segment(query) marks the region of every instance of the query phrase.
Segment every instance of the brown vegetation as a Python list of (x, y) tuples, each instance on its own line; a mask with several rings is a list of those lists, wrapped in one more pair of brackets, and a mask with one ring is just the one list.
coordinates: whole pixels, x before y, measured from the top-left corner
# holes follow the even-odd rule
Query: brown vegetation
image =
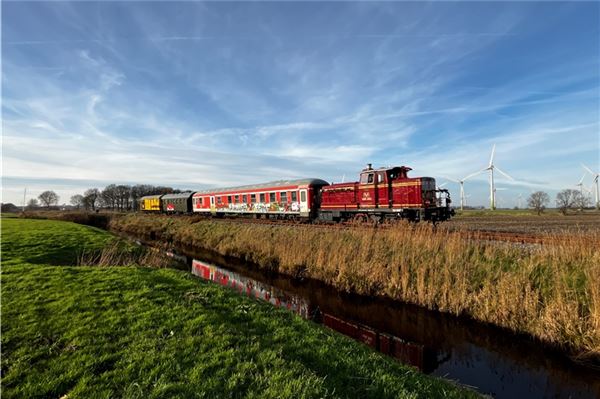
[(578, 353), (596, 356), (600, 355), (600, 251), (600, 232), (588, 232), (584, 241), (575, 233), (553, 245), (521, 248), (511, 244), (488, 243), (467, 239), (442, 229), (432, 230), (430, 225), (405, 225), (383, 230), (363, 228), (353, 229), (315, 229), (304, 227), (225, 223), (202, 221), (188, 217), (176, 218), (133, 215), (113, 220), (110, 225), (113, 230), (209, 249), (291, 275), (300, 275), (324, 281), (342, 290), (371, 295), (381, 295), (458, 315), (463, 314), (516, 331), (530, 334), (540, 339)]

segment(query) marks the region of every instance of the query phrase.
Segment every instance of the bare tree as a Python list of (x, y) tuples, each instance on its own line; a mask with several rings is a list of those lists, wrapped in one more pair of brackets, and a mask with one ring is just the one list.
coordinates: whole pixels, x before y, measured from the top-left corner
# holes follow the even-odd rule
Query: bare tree
[(581, 194), (579, 191), (571, 189), (565, 189), (558, 193), (556, 197), (556, 206), (565, 216), (570, 208), (571, 209), (578, 205), (581, 200), (580, 199)]
[(85, 191), (83, 196), (84, 198), (84, 205), (86, 209), (88, 209), (95, 210), (97, 205), (98, 200), (100, 193), (98, 189), (96, 188), (92, 188)]
[(538, 191), (531, 194), (528, 199), (527, 202), (529, 208), (534, 209), (539, 216), (543, 212), (550, 200), (549, 195), (542, 191)]
[(116, 186), (115, 184), (111, 184), (107, 186), (106, 186), (102, 192), (101, 191), (101, 196), (106, 207), (108, 207), (114, 210), (116, 205)]
[(34, 198), (31, 198), (28, 202), (26, 209), (31, 210), (38, 208), (39, 206), (38, 200)]
[(53, 191), (49, 190), (42, 192), (38, 197), (38, 198), (42, 204), (43, 205), (49, 208), (52, 205), (57, 204), (59, 200), (59, 196)]
[(576, 205), (581, 211), (591, 205), (591, 201), (590, 197), (583, 194), (579, 190), (577, 197), (575, 206)]
[(70, 203), (78, 209), (84, 205), (84, 199), (83, 195), (79, 194), (77, 194), (70, 197)]

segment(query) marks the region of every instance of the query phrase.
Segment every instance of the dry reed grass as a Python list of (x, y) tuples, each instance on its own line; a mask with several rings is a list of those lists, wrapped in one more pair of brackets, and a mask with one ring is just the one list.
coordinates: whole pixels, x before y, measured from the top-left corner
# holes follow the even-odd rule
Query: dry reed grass
[[(133, 234), (153, 234), (156, 238), (213, 250), (225, 255), (234, 256), (291, 275), (302, 275), (323, 281), (342, 290), (364, 294), (385, 296), (457, 315), (465, 314), (479, 320), (528, 334), (581, 355), (600, 356), (600, 236), (599, 232), (573, 233), (552, 245), (524, 246), (468, 240), (443, 229), (433, 230), (430, 225), (402, 225), (384, 230), (366, 228), (348, 229), (318, 229), (303, 227), (224, 223), (204, 221), (191, 224), (186, 218), (151, 217), (138, 215), (120, 218), (111, 222), (111, 228)], [(556, 239), (555, 233), (547, 233), (548, 241)]]
[(132, 248), (124, 246), (122, 242), (117, 241), (97, 251), (85, 251), (78, 256), (77, 265), (82, 266), (98, 266), (102, 267), (119, 266), (139, 266), (157, 268), (165, 268), (173, 266), (173, 260), (165, 255), (159, 250), (151, 248)]

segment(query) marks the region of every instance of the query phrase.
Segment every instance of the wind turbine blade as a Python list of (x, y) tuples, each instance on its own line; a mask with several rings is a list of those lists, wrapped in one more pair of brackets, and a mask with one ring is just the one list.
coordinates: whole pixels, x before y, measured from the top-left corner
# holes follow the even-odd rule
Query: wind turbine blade
[(582, 184), (586, 174), (584, 172), (584, 174), (577, 185), (581, 185)]
[(494, 157), (496, 144), (494, 144), (492, 150), (490, 159), (489, 164), (489, 166), (492, 166), (493, 164), (493, 159)]
[(452, 182), (456, 183), (460, 183), (460, 181), (447, 177), (443, 176), (443, 178)]
[(477, 172), (471, 174), (467, 176), (462, 179), (463, 182), (470, 178), (480, 174), (488, 170), (488, 168), (485, 168)]
[(493, 167), (500, 173), (509, 179), (514, 181), (514, 179), (506, 173), (504, 172), (496, 166)]
[(585, 165), (583, 164), (581, 164), (582, 167), (591, 174), (594, 175), (596, 175), (596, 173), (595, 173), (589, 168)]

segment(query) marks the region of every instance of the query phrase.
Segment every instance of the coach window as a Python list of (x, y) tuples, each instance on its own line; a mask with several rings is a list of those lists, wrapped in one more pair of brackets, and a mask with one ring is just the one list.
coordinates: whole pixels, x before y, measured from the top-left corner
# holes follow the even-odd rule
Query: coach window
[(296, 191), (292, 191), (291, 194), (291, 198), (292, 202), (297, 202), (297, 193)]
[(240, 202), (239, 199), (239, 195), (235, 195), (235, 202), (236, 204)]
[(285, 204), (286, 202), (287, 204), (287, 192), (281, 192), (280, 196), (281, 200), (281, 202)]
[(271, 203), (275, 203), (276, 201), (276, 194), (274, 192), (270, 192), (272, 193), (269, 193), (269, 202)]
[(218, 197), (217, 198), (217, 204), (222, 204), (222, 197), (220, 196)]
[(256, 194), (252, 194), (250, 195), (251, 201), (252, 204), (256, 203)]
[(300, 194), (301, 202), (306, 202), (306, 193), (305, 191), (301, 191)]
[(265, 203), (266, 202), (266, 198), (265, 193), (261, 193), (260, 196), (260, 201), (261, 203)]
[(228, 203), (232, 203), (232, 196), (230, 195), (231, 196), (227, 196), (227, 201)]
[(248, 202), (247, 199), (248, 198), (247, 195), (242, 195), (242, 203), (244, 203), (244, 204)]

